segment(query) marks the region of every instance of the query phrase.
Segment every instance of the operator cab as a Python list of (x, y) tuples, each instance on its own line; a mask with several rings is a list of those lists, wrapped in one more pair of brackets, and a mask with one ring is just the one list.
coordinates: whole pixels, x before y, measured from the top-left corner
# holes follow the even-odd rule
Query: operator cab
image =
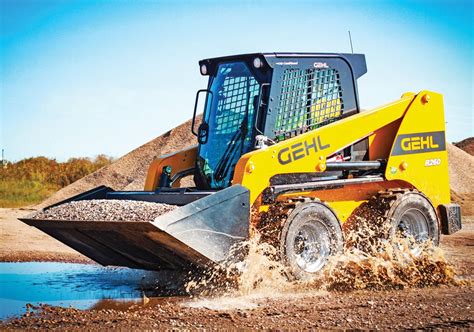
[[(199, 96), (205, 95), (204, 115), (197, 131), (194, 133), (196, 109), (193, 118), (193, 132), (198, 138), (199, 145), (195, 173), (195, 182), (198, 189), (222, 189), (231, 186), (235, 166), (242, 155), (262, 146), (290, 138), (359, 112), (356, 80), (366, 72), (365, 56), (360, 54), (275, 53), (258, 53), (208, 59), (199, 62), (201, 74), (210, 77), (207, 89), (199, 90), (196, 97), (196, 106)], [(363, 160), (367, 149), (365, 144), (354, 145), (343, 153), (343, 157), (353, 160)]]

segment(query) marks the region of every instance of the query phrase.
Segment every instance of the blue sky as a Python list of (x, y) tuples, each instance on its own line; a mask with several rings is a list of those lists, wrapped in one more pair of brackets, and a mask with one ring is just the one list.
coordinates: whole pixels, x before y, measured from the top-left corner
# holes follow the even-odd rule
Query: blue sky
[(206, 79), (200, 75), (197, 61), (203, 58), (241, 53), (267, 51), (351, 52), (346, 31), (351, 29), (355, 52), (367, 54), (368, 73), (359, 80), (359, 91), (362, 108), (371, 108), (397, 99), (406, 91), (434, 90), (444, 94), (448, 141), (455, 141), (474, 135), (473, 110), (473, 1), (181, 1), (50, 1), (0, 0), (1, 19), (0, 42), (0, 144), (9, 160), (41, 155), (63, 160), (75, 156), (93, 156), (102, 153), (118, 157), (191, 117), (196, 89), (206, 87)]

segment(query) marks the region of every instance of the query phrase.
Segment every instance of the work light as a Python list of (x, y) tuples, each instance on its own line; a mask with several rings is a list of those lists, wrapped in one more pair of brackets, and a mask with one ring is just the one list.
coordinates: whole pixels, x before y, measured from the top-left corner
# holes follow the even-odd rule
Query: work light
[(259, 68), (262, 67), (263, 64), (260, 58), (256, 57), (258, 58), (256, 58), (253, 60), (253, 64), (255, 68)]
[(207, 75), (208, 71), (207, 67), (204, 63), (202, 66), (201, 64), (200, 71), (202, 75)]

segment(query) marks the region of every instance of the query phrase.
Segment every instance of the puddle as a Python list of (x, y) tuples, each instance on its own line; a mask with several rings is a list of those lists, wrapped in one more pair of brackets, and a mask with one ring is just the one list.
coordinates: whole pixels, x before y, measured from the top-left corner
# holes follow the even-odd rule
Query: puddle
[(142, 303), (142, 294), (149, 296), (156, 296), (168, 294), (173, 291), (169, 287), (160, 289), (156, 288), (163, 276), (158, 272), (111, 267), (102, 267), (97, 265), (45, 262), (31, 262), (27, 263), (0, 263), (0, 320), (26, 313), (26, 303), (34, 305), (43, 304), (81, 309), (96, 309), (106, 307), (120, 308), (125, 309), (136, 303)]

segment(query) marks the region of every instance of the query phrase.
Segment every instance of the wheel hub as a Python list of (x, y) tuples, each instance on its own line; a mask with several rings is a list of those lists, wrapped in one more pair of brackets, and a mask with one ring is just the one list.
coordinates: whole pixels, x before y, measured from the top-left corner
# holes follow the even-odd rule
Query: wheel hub
[(400, 234), (405, 238), (410, 238), (416, 242), (411, 244), (412, 253), (416, 255), (420, 254), (422, 249), (416, 245), (427, 241), (430, 237), (429, 235), (428, 220), (421, 210), (414, 208), (409, 209), (401, 216), (400, 221), (398, 228)]
[(330, 238), (329, 232), (325, 225), (318, 221), (309, 221), (300, 227), (294, 239), (293, 246), (293, 253), (296, 257), (296, 262), (299, 267), (306, 272), (313, 273), (319, 271), (325, 264), (331, 253)]

